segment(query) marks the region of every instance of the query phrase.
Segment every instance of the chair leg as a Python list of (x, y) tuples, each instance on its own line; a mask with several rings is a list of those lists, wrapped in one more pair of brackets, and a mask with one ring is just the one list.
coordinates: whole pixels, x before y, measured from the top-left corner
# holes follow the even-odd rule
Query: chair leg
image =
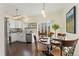
[(62, 46), (60, 47), (61, 51), (60, 55), (62, 56)]

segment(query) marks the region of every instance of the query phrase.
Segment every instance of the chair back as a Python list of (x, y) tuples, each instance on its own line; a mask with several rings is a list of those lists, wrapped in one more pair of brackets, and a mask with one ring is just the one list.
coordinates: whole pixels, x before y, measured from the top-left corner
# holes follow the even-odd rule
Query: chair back
[(35, 55), (38, 55), (38, 48), (37, 39), (35, 35), (34, 34), (34, 38), (35, 50)]
[(78, 39), (74, 40), (62, 40), (62, 46), (70, 47), (71, 46), (75, 46), (77, 43)]
[(59, 38), (62, 40), (65, 40), (66, 34), (64, 33), (58, 33), (57, 36)]
[[(78, 39), (74, 40), (62, 40), (61, 49), (61, 56), (62, 54), (62, 49), (65, 53), (65, 55), (69, 56), (73, 56), (75, 49)], [(65, 47), (66, 47), (66, 48), (65, 49)]]
[(34, 34), (34, 40), (36, 46), (37, 44), (37, 40), (35, 35)]

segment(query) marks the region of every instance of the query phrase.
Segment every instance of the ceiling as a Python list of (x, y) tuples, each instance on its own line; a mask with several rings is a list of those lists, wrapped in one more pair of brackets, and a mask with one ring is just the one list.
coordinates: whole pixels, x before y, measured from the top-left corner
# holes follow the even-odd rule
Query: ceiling
[[(5, 14), (8, 15), (15, 15), (16, 13), (15, 12), (17, 11), (14, 11), (18, 8), (19, 9), (19, 13), (23, 15), (31, 16), (36, 15), (40, 15), (41, 14), (41, 10), (43, 7), (43, 3), (4, 3), (3, 5), (2, 3), (4, 10)], [(45, 8), (47, 13), (49, 13), (53, 12), (51, 13), (56, 12), (61, 10), (65, 7), (70, 5), (72, 4), (64, 3), (45, 3)], [(1, 4), (0, 3), (0, 5), (1, 5)]]

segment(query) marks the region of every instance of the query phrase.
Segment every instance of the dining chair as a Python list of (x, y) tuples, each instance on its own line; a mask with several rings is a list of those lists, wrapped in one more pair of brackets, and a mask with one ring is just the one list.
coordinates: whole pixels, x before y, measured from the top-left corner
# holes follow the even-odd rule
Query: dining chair
[(64, 55), (69, 56), (73, 56), (77, 42), (78, 42), (78, 39), (74, 40), (62, 40), (61, 49), (61, 56), (62, 54), (62, 49), (64, 51)]
[(42, 52), (47, 50), (45, 45), (40, 43), (44, 42), (42, 43), (47, 42), (47, 39), (49, 38), (40, 38), (40, 41), (38, 43), (36, 36), (34, 34), (34, 43), (35, 41), (34, 45), (35, 49), (33, 48), (35, 52), (34, 51), (35, 55), (34, 53), (35, 56), (41, 55), (45, 55), (43, 54), (44, 53)]
[(59, 39), (64, 40), (65, 40), (66, 34), (64, 33), (58, 33), (57, 36)]
[(74, 40), (61, 40), (61, 42), (60, 49), (55, 49), (51, 51), (51, 55), (52, 54), (56, 56), (73, 56), (75, 49), (78, 39)]
[(61, 39), (53, 39), (51, 42), (52, 50), (54, 50), (55, 48), (55, 50), (60, 48), (61, 44)]
[[(38, 45), (39, 47), (38, 47), (38, 51), (42, 52), (42, 54), (47, 56), (53, 56), (50, 54), (50, 51), (52, 50), (51, 45), (50, 45), (50, 38), (49, 37), (43, 37), (39, 39), (40, 46)], [(40, 47), (40, 48), (39, 47)]]
[(11, 36), (9, 36), (9, 45), (11, 45)]
[(35, 55), (36, 57), (38, 54), (38, 45), (36, 36), (34, 34), (34, 48), (33, 46)]
[(39, 39), (39, 42), (41, 43), (39, 43), (41, 47), (40, 51), (41, 50), (42, 51), (46, 51), (47, 49), (46, 45), (44, 44), (48, 42), (49, 38), (50, 37), (43, 37)]

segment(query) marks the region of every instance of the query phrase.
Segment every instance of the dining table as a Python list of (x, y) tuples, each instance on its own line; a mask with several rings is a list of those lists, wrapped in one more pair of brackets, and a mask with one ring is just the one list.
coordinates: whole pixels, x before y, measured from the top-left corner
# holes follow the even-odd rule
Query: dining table
[[(40, 43), (46, 46), (47, 48), (47, 50), (46, 51), (42, 51), (43, 53), (44, 54), (48, 56), (53, 56), (50, 52), (52, 49), (53, 51), (52, 45), (60, 45), (61, 44), (61, 39), (55, 38), (49, 39), (51, 38), (42, 38), (39, 40), (39, 44)], [(60, 46), (60, 47), (61, 47), (62, 46)]]

